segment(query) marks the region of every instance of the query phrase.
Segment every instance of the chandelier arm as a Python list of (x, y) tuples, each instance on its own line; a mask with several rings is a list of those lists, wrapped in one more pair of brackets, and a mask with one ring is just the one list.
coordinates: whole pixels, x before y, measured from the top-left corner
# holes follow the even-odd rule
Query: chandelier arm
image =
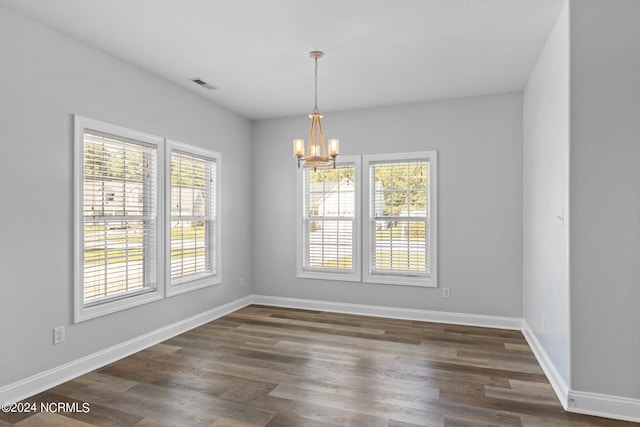
[(325, 142), (324, 139), (322, 127), (321, 122), (319, 117), (318, 119), (318, 128), (320, 137), (321, 147), (321, 152), (322, 156), (326, 156)]
[(312, 117), (312, 120), (311, 125), (309, 131), (309, 135), (307, 147), (307, 156), (312, 156), (314, 152), (312, 149), (314, 136), (314, 122)]

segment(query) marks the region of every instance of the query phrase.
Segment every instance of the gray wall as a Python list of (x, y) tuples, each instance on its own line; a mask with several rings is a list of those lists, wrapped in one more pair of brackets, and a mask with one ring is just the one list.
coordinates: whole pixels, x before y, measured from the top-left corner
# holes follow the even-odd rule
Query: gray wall
[(640, 220), (640, 24), (640, 2), (636, 0), (582, 0), (571, 2), (570, 14), (571, 30), (571, 231), (571, 284), (572, 388), (577, 390), (640, 398)]
[[(251, 123), (167, 82), (0, 8), (0, 209), (0, 321), (3, 333), (0, 355), (0, 386), (79, 358), (249, 294), (252, 280), (250, 251), (251, 171), (245, 164), (251, 153)], [(73, 152), (72, 117), (75, 113), (222, 152), (223, 173), (222, 238), (222, 284), (72, 326), (73, 252)], [(67, 339), (63, 345), (52, 346), (52, 327), (67, 325)], [(241, 274), (245, 277), (247, 287), (238, 287)]]
[[(565, 4), (531, 75), (523, 94), (523, 133), (524, 227), (523, 231), (524, 247), (523, 256), (524, 318), (567, 385), (570, 384), (569, 274), (568, 254), (569, 246), (569, 83), (569, 20), (568, 3)], [(557, 218), (564, 213), (564, 224)]]
[(451, 288), (451, 299), (441, 298), (441, 289), (302, 279), (296, 279), (296, 164), (292, 155), (291, 140), (308, 132), (309, 120), (306, 116), (256, 122), (254, 126), (254, 212), (253, 221), (254, 243), (254, 294), (383, 306), (514, 317), (522, 317), (522, 98), (520, 92), (395, 107), (327, 114), (323, 120), (325, 136), (340, 138), (342, 154), (355, 154), (438, 150), (439, 283)]

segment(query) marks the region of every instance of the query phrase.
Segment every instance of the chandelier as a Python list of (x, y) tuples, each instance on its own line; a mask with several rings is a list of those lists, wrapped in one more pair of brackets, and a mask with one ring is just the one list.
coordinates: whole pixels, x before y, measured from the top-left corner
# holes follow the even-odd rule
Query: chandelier
[(318, 81), (318, 59), (323, 57), (324, 53), (320, 51), (313, 51), (308, 55), (315, 60), (315, 105), (313, 111), (309, 116), (311, 123), (305, 156), (304, 139), (293, 139), (293, 147), (294, 155), (298, 161), (298, 168), (300, 168), (301, 164), (307, 167), (313, 167), (315, 172), (317, 167), (323, 167), (328, 165), (332, 160), (334, 169), (336, 166), (336, 160), (339, 150), (339, 139), (329, 139), (328, 144), (329, 148), (327, 153), (325, 145), (321, 122), (320, 119), (324, 117), (319, 113), (317, 105)]

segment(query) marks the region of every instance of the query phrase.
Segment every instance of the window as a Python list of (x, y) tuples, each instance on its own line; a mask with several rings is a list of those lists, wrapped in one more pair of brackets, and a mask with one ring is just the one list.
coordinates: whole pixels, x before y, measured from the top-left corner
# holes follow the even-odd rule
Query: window
[(168, 140), (167, 149), (167, 164), (170, 164), (170, 172), (167, 176), (167, 186), (168, 190), (167, 205), (168, 219), (167, 224), (170, 243), (167, 248), (167, 276), (169, 281), (167, 294), (172, 295), (214, 284), (221, 281), (218, 267), (220, 263), (218, 246), (220, 226), (217, 213), (217, 205), (219, 164), (220, 154), (193, 147)]
[(74, 321), (78, 322), (221, 282), (219, 200), (220, 154), (118, 126), (75, 115), (75, 218)]
[(366, 282), (436, 287), (436, 254), (435, 250), (436, 234), (436, 152), (431, 152), (385, 155), (365, 155), (364, 161), (367, 178), (365, 217), (365, 246), (367, 253), (364, 262)]
[[(344, 156), (335, 168), (304, 169), (299, 170), (298, 233), (298, 277), (307, 278), (432, 287), (437, 286), (436, 221), (436, 178), (437, 174), (436, 151), (426, 152), (371, 155), (363, 155), (363, 173), (360, 172), (360, 156)], [(363, 208), (360, 214), (360, 200), (362, 196)]]
[(158, 214), (158, 162), (162, 139), (157, 137), (77, 116), (75, 123), (76, 180), (76, 226), (75, 321), (83, 320), (162, 298), (162, 291), (158, 286), (158, 265), (160, 218)]
[(299, 208), (298, 240), (299, 244), (298, 259), (298, 277), (360, 281), (360, 257), (359, 252), (360, 230), (359, 222), (360, 214), (360, 192), (359, 187), (360, 161), (359, 157), (344, 156), (335, 168), (320, 168), (316, 170), (309, 168), (302, 168), (299, 172), (299, 183), (301, 190), (298, 204)]

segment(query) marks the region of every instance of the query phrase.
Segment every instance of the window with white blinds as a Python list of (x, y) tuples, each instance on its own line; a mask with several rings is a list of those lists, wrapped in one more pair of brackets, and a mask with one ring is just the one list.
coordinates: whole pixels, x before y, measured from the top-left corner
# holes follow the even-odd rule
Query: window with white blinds
[(168, 274), (170, 278), (169, 295), (220, 282), (219, 272), (218, 241), (219, 225), (217, 211), (217, 195), (219, 160), (220, 154), (175, 142), (169, 140), (167, 147), (167, 161), (170, 165), (169, 188), (169, 198), (167, 207), (170, 242), (168, 261), (170, 270)]
[(349, 156), (344, 156), (336, 168), (304, 168), (300, 170), (301, 190), (299, 207), (299, 241), (300, 247), (298, 265), (298, 276), (310, 278), (335, 278), (341, 280), (360, 280), (359, 250), (360, 222), (359, 159), (349, 160)]
[(74, 322), (79, 322), (184, 292), (221, 282), (220, 226), (219, 211), (220, 154), (115, 125), (75, 115), (75, 216)]
[(112, 125), (76, 116), (76, 202), (79, 211), (76, 217), (77, 252), (76, 291), (76, 320), (82, 320), (157, 298), (157, 268), (158, 232), (157, 197), (158, 145), (161, 139)]
[(435, 202), (436, 152), (431, 152), (387, 155), (376, 155), (364, 156), (368, 177), (366, 232), (365, 233), (367, 253), (365, 262), (366, 276), (365, 281), (379, 283), (400, 284), (424, 286), (436, 286), (435, 219)]

